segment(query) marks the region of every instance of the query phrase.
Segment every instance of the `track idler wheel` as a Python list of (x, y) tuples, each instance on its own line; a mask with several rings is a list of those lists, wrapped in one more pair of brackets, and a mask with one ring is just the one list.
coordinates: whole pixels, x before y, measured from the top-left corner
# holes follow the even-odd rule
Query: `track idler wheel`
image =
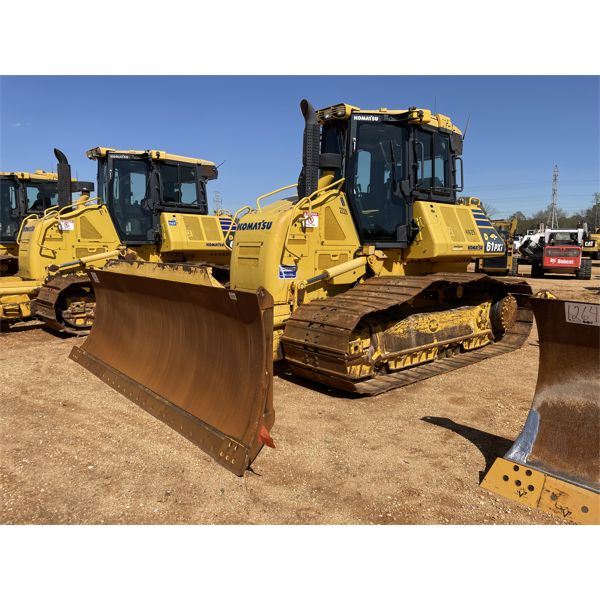
[(490, 319), (494, 333), (497, 337), (502, 335), (516, 324), (518, 309), (518, 305), (515, 297), (509, 294), (493, 304), (490, 311)]

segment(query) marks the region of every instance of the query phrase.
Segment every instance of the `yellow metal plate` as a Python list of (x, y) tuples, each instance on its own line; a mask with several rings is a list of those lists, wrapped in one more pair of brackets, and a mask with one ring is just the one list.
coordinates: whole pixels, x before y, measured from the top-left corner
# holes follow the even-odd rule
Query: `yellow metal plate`
[(538, 507), (540, 509), (553, 514), (566, 520), (581, 524), (600, 524), (600, 495), (591, 491), (551, 477), (547, 476)]
[(546, 476), (538, 471), (518, 465), (502, 458), (497, 458), (481, 484), (483, 488), (533, 508), (537, 508)]
[(530, 467), (524, 466), (502, 458), (497, 458), (481, 484), (483, 488), (530, 507), (542, 510), (571, 523), (586, 524), (600, 524), (600, 494), (546, 475)]

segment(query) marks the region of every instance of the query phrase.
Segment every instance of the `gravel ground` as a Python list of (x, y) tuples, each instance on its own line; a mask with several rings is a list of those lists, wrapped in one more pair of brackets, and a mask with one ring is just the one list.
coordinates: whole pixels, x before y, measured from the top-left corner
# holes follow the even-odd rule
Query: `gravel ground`
[[(369, 399), (355, 399), (282, 375), (274, 377), (276, 420), (272, 433), (277, 449), (264, 448), (253, 465), (254, 471), (239, 479), (220, 467), (200, 450), (67, 358), (72, 346), (83, 343), (81, 339), (61, 338), (33, 324), (22, 324), (0, 339), (0, 524), (43, 524), (74, 523), (187, 524), (240, 523), (281, 524), (480, 524), (555, 524), (553, 517), (500, 498), (478, 487), (482, 475), (498, 455), (503, 455), (519, 432), (527, 414), (535, 388), (538, 356), (537, 335), (535, 327), (523, 349)], [(534, 289), (551, 289), (560, 298), (599, 302), (600, 268), (596, 262), (592, 282), (557, 276), (530, 281)]]

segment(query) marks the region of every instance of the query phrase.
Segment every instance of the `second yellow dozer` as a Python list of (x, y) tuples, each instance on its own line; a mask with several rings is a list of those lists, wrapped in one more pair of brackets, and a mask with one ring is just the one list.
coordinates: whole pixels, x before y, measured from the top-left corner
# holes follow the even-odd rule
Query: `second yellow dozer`
[(70, 357), (201, 447), (221, 465), (241, 476), (264, 444), (272, 445), (269, 431), (274, 421), (272, 391), (273, 361), (281, 360), (297, 375), (330, 387), (366, 395), (377, 394), (520, 348), (530, 333), (533, 316), (525, 301), (532, 293), (527, 282), (508, 278), (500, 280), (466, 270), (472, 259), (505, 254), (505, 243), (482, 212), (478, 198), (457, 198), (462, 188), (462, 135), (448, 117), (421, 108), (364, 110), (343, 103), (317, 111), (305, 100), (300, 106), (305, 119), (302, 169), (297, 186), (298, 194), (263, 206), (264, 199), (295, 184), (263, 196), (239, 218), (232, 251), (229, 282), (214, 282), (204, 266), (183, 266), (114, 261), (101, 270), (91, 270), (98, 304), (96, 322), (84, 345), (74, 348)]
[(213, 162), (156, 151), (119, 150), (98, 147), (88, 151), (87, 156), (98, 163), (98, 191), (101, 199), (84, 194), (75, 202), (71, 202), (70, 167), (64, 153), (54, 150), (58, 160), (58, 205), (49, 207), (40, 215), (34, 215), (23, 222), (19, 236), (19, 270), (17, 275), (0, 279), (0, 327), (7, 332), (11, 323), (32, 317), (42, 320), (50, 329), (71, 334), (87, 334), (94, 320), (95, 298), (86, 267), (92, 265), (100, 269), (109, 259), (123, 256), (130, 260), (141, 259), (151, 262), (204, 262), (210, 278), (228, 279), (231, 240), (236, 226), (230, 214), (208, 215), (206, 182), (218, 176)]
[[(28, 220), (42, 216), (45, 210), (58, 205), (58, 174), (37, 169), (35, 172), (0, 172), (0, 276), (7, 276), (15, 274), (18, 269), (18, 240), (22, 222)], [(72, 179), (71, 192), (93, 191), (94, 187), (91, 182), (78, 182)]]
[(475, 271), (498, 276), (518, 276), (518, 258), (515, 254), (514, 249), (514, 236), (519, 221), (514, 217), (509, 220), (491, 220), (492, 225), (503, 239), (506, 247), (504, 255), (497, 257), (481, 258), (476, 261)]

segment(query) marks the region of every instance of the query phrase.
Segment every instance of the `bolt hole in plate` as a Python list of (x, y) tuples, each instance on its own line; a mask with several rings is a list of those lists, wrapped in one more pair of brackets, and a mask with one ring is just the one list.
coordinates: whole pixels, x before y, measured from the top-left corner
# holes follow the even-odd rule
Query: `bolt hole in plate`
[(589, 509), (587, 506), (583, 506), (582, 505), (581, 510), (583, 513), (588, 513)]

